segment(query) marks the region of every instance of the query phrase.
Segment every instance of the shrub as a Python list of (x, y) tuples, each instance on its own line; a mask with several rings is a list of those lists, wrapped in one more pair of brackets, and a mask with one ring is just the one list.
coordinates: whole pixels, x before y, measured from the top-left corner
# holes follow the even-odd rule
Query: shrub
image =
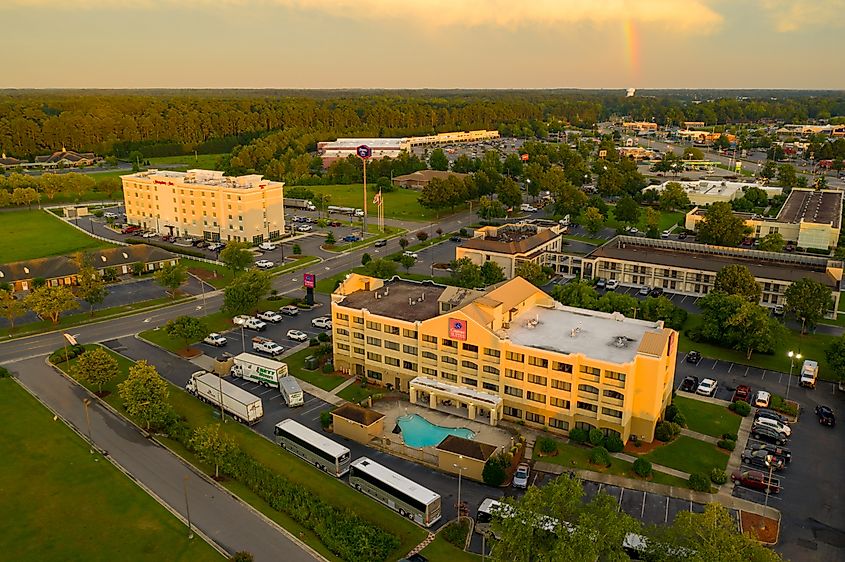
[(91, 214), (95, 216), (97, 218), (102, 218), (104, 214), (104, 211), (99, 209), (98, 210), (94, 210)]
[(688, 426), (687, 425), (686, 419), (683, 413), (679, 412), (678, 412), (673, 421), (673, 423), (677, 424), (680, 428), (684, 428)]
[(329, 374), (334, 372), (334, 368), (332, 362), (328, 362), (324, 364), (322, 368), (322, 372), (325, 374)]
[(546, 436), (538, 437), (535, 443), (535, 448), (542, 453), (548, 455), (552, 454), (557, 452), (557, 444), (554, 439)]
[(717, 446), (722, 449), (729, 451), (733, 451), (737, 443), (733, 440), (722, 439), (717, 442)]
[(774, 394), (771, 397), (770, 408), (776, 411), (792, 416), (796, 416), (798, 412), (796, 404), (787, 403), (785, 399), (781, 396)]
[(728, 479), (726, 472), (720, 468), (714, 467), (710, 473), (710, 479), (713, 483), (717, 485), (721, 485), (726, 483)]
[(592, 449), (590, 453), (589, 460), (591, 464), (599, 466), (606, 467), (610, 466), (611, 462), (611, 458), (609, 452), (605, 448), (601, 446), (597, 446)]
[(330, 340), (330, 336), (325, 332), (320, 332), (322, 333), (318, 334), (317, 338), (319, 342), (327, 342)]
[(450, 522), (441, 530), (440, 534), (446, 541), (462, 550), (465, 548), (467, 535), (469, 531), (469, 522), (467, 518), (463, 518), (458, 520)]
[(82, 345), (74, 345), (72, 346), (62, 347), (53, 352), (49, 357), (50, 364), (58, 364), (63, 362), (66, 360), (72, 360), (86, 351)]
[(666, 421), (671, 422), (675, 421), (676, 417), (680, 412), (679, 408), (673, 403), (668, 405), (665, 411), (664, 418)]
[(332, 416), (330, 410), (326, 410), (320, 413), (320, 421), (321, 425), (324, 429), (328, 429), (332, 423)]
[(509, 463), (505, 454), (500, 453), (487, 460), (482, 472), (482, 477), (485, 484), (497, 487), (502, 485), (507, 477), (506, 470), (510, 463)]
[(128, 244), (144, 244), (161, 248), (178, 254), (182, 254), (194, 257), (206, 258), (206, 256), (200, 251), (184, 247), (156, 241), (154, 240), (130, 237), (123, 240)]
[(298, 244), (294, 244), (292, 247), (292, 251), (294, 255), (300, 255), (302, 252), (301, 246)]
[(620, 437), (614, 434), (610, 434), (604, 438), (604, 446), (608, 451), (612, 453), (616, 453), (621, 452), (624, 448), (624, 444)]
[(595, 446), (601, 445), (604, 439), (604, 435), (602, 431), (596, 428), (589, 430), (588, 437), (590, 443)]
[(338, 241), (336, 240), (335, 239), (334, 234), (335, 233), (330, 230), (328, 234), (326, 236), (326, 245), (329, 246), (334, 246), (334, 243)]
[(459, 234), (462, 237), (466, 237), (468, 236), (468, 232), (466, 228), (461, 228), (460, 227)]
[(12, 376), (10, 372), (7, 368), (0, 366), (0, 379), (4, 378), (8, 378)]
[(737, 434), (727, 433), (727, 432), (722, 434), (722, 439), (736, 441), (738, 437)]
[(655, 431), (655, 438), (661, 441), (666, 442), (672, 441), (680, 432), (680, 427), (676, 424), (672, 422), (664, 422), (666, 421), (657, 423)]
[(318, 346), (319, 344), (319, 340), (316, 338), (318, 337), (314, 337), (309, 340), (309, 346), (311, 347)]
[(229, 558), (229, 562), (254, 562), (254, 556), (250, 552), (246, 551), (237, 552)]
[(362, 255), (361, 262), (361, 266), (365, 266), (372, 261), (372, 257), (369, 253), (365, 253)]
[(733, 411), (739, 415), (745, 417), (749, 415), (751, 411), (751, 406), (746, 402), (741, 400), (730, 404), (729, 409)]
[(648, 477), (652, 472), (652, 464), (647, 460), (642, 458), (638, 458), (633, 464), (633, 469), (636, 474), (642, 477)]
[(692, 490), (702, 492), (709, 492), (711, 487), (709, 478), (706, 474), (702, 473), (695, 473), (690, 475), (688, 482), (689, 482), (689, 486)]
[(587, 431), (581, 428), (573, 428), (569, 433), (569, 439), (577, 443), (582, 444), (586, 442), (588, 438), (588, 434)]

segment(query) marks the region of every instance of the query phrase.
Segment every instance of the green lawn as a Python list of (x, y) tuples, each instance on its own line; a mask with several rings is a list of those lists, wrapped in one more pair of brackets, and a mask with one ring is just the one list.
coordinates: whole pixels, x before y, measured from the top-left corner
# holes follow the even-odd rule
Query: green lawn
[(217, 289), (221, 289), (230, 283), (233, 278), (233, 274), (230, 268), (220, 265), (202, 262), (185, 257), (181, 258), (181, 264), (185, 266), (189, 271), (192, 270), (206, 282)]
[(315, 352), (316, 348), (309, 347), (284, 358), (283, 362), (287, 363), (290, 373), (294, 376), (329, 392), (347, 379), (339, 375), (329, 374), (324, 374), (320, 370), (314, 371), (304, 369), (304, 362), (307, 357)]
[(365, 389), (361, 384), (355, 383), (342, 390), (338, 394), (339, 397), (354, 403), (359, 403), (368, 397), (377, 394), (384, 393), (385, 389), (380, 387), (368, 384)]
[(709, 473), (714, 466), (724, 470), (729, 458), (728, 454), (719, 449), (715, 445), (682, 435), (667, 445), (655, 449), (642, 457), (651, 462), (692, 474), (698, 472)]
[(186, 527), (151, 497), (99, 455), (91, 455), (87, 444), (61, 422), (53, 421), (53, 415), (9, 378), (0, 381), (0, 423), (4, 428), (0, 437), (0, 522), (4, 531), (0, 536), (1, 558), (18, 562), (62, 562), (70, 560), (107, 561), (118, 559), (129, 562), (169, 560), (190, 562), (224, 560), (217, 551), (198, 537), (188, 541)]
[[(660, 231), (668, 229), (677, 224), (686, 215), (682, 212), (678, 212), (660, 211), (660, 218), (658, 228)], [(616, 220), (614, 216), (614, 206), (610, 206), (607, 219), (605, 226), (612, 228), (624, 228), (624, 224)], [(641, 206), (640, 219), (635, 226), (643, 233), (647, 231), (647, 226), (645, 222), (646, 214), (646, 208)]]
[[(383, 193), (384, 201), (384, 218), (419, 221), (429, 221), (437, 218), (438, 214), (433, 210), (422, 207), (418, 204), (419, 191), (408, 189), (398, 189), (393, 192)], [(326, 193), (330, 196), (325, 205), (339, 206), (357, 208), (363, 208), (363, 184), (350, 184), (348, 185), (324, 185), (306, 186), (316, 194)], [(371, 204), (375, 194), (368, 184), (367, 204), (368, 210), (368, 222), (376, 223), (376, 207)], [(440, 211), (440, 216), (448, 215), (450, 211)], [(456, 208), (456, 212), (462, 208)]]
[[(180, 339), (169, 336), (162, 326), (152, 329), (141, 332), (138, 335), (143, 339), (153, 344), (172, 352), (177, 352), (184, 349), (184, 341)], [(199, 317), (205, 324), (210, 332), (222, 332), (231, 328), (232, 326), (231, 316), (222, 311), (218, 311), (209, 315)]]
[[(223, 426), (224, 431), (232, 437), (245, 452), (261, 463), (322, 498), (326, 502), (342, 509), (347, 509), (372, 522), (400, 539), (401, 545), (389, 558), (398, 559), (422, 541), (426, 535), (426, 531), (382, 505), (361, 494), (337, 479), (317, 470), (313, 466), (290, 454), (245, 426), (230, 422)], [(303, 528), (284, 514), (273, 509), (238, 482), (225, 480), (222, 485), (298, 537), (330, 560), (339, 560), (319, 542), (313, 533)], [(197, 427), (219, 421), (219, 411), (198, 400), (177, 387), (171, 386), (170, 403), (178, 414), (184, 418), (190, 427)], [(119, 359), (123, 374), (103, 388), (112, 392), (105, 400), (125, 416), (126, 414), (116, 390), (117, 385), (124, 380), (128, 369), (132, 362), (124, 357), (108, 351)], [(208, 473), (213, 473), (213, 467), (205, 465), (179, 443), (169, 439), (161, 439), (167, 446), (196, 466), (202, 467)]]
[(723, 406), (677, 395), (673, 400), (685, 417), (688, 429), (710, 436), (720, 438), (725, 433), (737, 434), (741, 421), (741, 417), (735, 414)]
[(199, 154), (196, 158), (193, 153), (189, 155), (147, 158), (150, 163), (149, 168), (166, 167), (171, 170), (185, 171), (189, 169), (196, 169), (217, 170), (216, 164), (217, 160), (225, 154)]
[(421, 554), (429, 560), (433, 562), (476, 562), (482, 560), (481, 556), (461, 550), (449, 543), (444, 539), (438, 536), (432, 543), (422, 550)]
[(69, 255), (75, 252), (113, 246), (92, 238), (45, 211), (41, 210), (4, 211), (0, 220), (0, 263), (4, 263), (60, 255)]

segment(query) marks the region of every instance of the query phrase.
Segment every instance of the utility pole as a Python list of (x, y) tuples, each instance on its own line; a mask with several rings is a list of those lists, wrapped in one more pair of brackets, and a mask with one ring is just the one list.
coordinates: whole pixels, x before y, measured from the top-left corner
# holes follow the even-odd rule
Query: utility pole
[(91, 434), (91, 427), (89, 409), (91, 402), (90, 398), (84, 398), (83, 403), (86, 420), (88, 440), (89, 440), (89, 453), (92, 454), (94, 453), (93, 447), (94, 447)]
[(183, 481), (184, 492), (186, 505), (186, 516), (188, 527), (188, 540), (193, 539), (194, 535), (190, 516), (190, 511), (188, 497), (188, 476), (184, 476)]

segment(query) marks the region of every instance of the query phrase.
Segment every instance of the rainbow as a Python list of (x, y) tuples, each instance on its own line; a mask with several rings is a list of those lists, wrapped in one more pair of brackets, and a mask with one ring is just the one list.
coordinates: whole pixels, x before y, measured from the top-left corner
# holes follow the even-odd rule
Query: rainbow
[(640, 42), (638, 29), (634, 20), (628, 19), (624, 24), (624, 30), (628, 57), (628, 61), (632, 79), (637, 80), (639, 77), (640, 67)]

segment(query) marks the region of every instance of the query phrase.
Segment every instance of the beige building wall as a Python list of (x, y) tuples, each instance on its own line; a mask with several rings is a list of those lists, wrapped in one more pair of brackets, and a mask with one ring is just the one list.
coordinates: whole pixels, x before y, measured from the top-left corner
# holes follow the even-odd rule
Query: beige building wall
[[(811, 223), (803, 220), (799, 223), (782, 222), (772, 218), (754, 218), (749, 216), (745, 221), (745, 225), (751, 228), (751, 238), (761, 238), (773, 233), (779, 233), (787, 241), (791, 241), (801, 248), (829, 250), (837, 246), (841, 228), (834, 228), (832, 224)], [(699, 213), (700, 208), (696, 207), (687, 213), (685, 217), (685, 229), (693, 231), (697, 230), (699, 225), (704, 218), (703, 214)]]
[(384, 430), (384, 422), (383, 418), (368, 426), (357, 423), (340, 416), (332, 414), (333, 424), (332, 428), (334, 433), (342, 437), (348, 438), (363, 444), (368, 444), (372, 437), (380, 436)]
[[(483, 481), (482, 472), (486, 462), (449, 452), (450, 451), (436, 450), (438, 460), (438, 468), (445, 472), (457, 475), (460, 470), (462, 477), (472, 479), (478, 481)], [(455, 468), (455, 465), (464, 469)]]

